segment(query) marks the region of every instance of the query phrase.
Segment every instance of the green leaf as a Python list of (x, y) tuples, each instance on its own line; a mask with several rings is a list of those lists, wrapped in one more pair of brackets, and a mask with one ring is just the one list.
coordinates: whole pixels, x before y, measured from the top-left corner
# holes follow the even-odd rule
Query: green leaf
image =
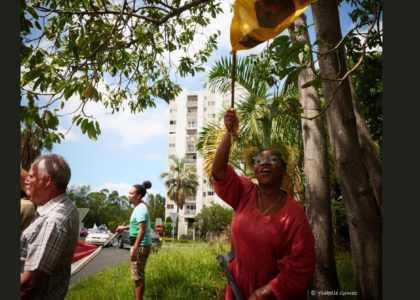
[(38, 15), (36, 11), (32, 6), (28, 5), (26, 5), (26, 8), (27, 10), (31, 15), (34, 19), (38, 19)]
[(42, 27), (40, 25), (38, 21), (34, 21), (36, 22), (34, 23), (36, 27), (40, 30), (42, 30)]
[(97, 139), (96, 132), (93, 121), (91, 122), (89, 122), (87, 126), (88, 136), (90, 139), (95, 141)]
[(64, 98), (67, 100), (71, 97), (74, 91), (74, 89), (73, 91), (74, 87), (69, 85), (67, 85), (64, 90)]
[(86, 132), (88, 128), (89, 123), (88, 119), (83, 119), (83, 121), (81, 123), (80, 127), (83, 134), (86, 133)]
[(80, 124), (83, 120), (84, 119), (80, 116), (77, 116), (76, 118), (77, 122), (76, 120), (76, 126), (79, 126)]

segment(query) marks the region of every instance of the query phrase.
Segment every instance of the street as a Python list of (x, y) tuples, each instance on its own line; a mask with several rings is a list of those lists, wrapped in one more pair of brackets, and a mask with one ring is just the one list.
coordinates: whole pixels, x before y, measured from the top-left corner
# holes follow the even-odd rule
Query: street
[(76, 283), (103, 270), (104, 269), (110, 267), (115, 264), (129, 261), (129, 249), (127, 248), (121, 249), (117, 246), (111, 246), (102, 249), (98, 255), (89, 262), (84, 267), (71, 277), (70, 282), (70, 288)]

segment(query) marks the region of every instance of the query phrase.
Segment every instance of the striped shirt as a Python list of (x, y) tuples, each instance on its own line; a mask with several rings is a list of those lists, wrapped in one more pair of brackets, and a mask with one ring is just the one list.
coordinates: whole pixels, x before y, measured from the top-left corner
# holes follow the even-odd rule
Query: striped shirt
[(28, 271), (39, 270), (47, 274), (40, 287), (34, 293), (32, 299), (64, 299), (69, 287), (71, 268), (71, 263), (74, 252), (79, 236), (79, 216), (77, 208), (72, 201), (67, 198), (67, 194), (63, 193), (37, 208), (33, 222), (21, 233), (21, 273)]

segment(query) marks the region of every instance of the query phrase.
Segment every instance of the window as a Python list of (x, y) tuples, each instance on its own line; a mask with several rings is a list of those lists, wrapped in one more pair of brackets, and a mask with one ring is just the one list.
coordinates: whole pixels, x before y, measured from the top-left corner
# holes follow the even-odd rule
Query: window
[(188, 127), (191, 128), (195, 128), (196, 126), (196, 122), (194, 121), (188, 121)]
[(209, 108), (211, 106), (215, 106), (215, 101), (209, 101), (208, 104)]
[(175, 143), (171, 143), (170, 142), (169, 147), (175, 147)]
[(176, 133), (173, 131), (172, 131), (168, 134), (172, 134), (171, 135)]
[(167, 209), (174, 209), (174, 204), (167, 204)]
[(207, 196), (206, 195), (206, 192), (203, 192), (203, 197)]
[(176, 124), (176, 120), (170, 120), (170, 125), (175, 125)]
[(214, 193), (213, 191), (209, 191), (208, 190), (207, 195), (211, 196), (215, 194)]

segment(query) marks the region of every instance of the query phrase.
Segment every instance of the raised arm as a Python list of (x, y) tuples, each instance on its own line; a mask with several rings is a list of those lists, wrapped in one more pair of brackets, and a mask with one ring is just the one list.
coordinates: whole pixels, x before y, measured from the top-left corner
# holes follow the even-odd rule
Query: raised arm
[(225, 175), (229, 158), (230, 150), (232, 143), (232, 137), (236, 132), (238, 128), (239, 122), (236, 112), (232, 107), (226, 113), (224, 117), (224, 122), (227, 132), (223, 137), (218, 147), (213, 161), (212, 168), (212, 175), (215, 180), (221, 180)]

